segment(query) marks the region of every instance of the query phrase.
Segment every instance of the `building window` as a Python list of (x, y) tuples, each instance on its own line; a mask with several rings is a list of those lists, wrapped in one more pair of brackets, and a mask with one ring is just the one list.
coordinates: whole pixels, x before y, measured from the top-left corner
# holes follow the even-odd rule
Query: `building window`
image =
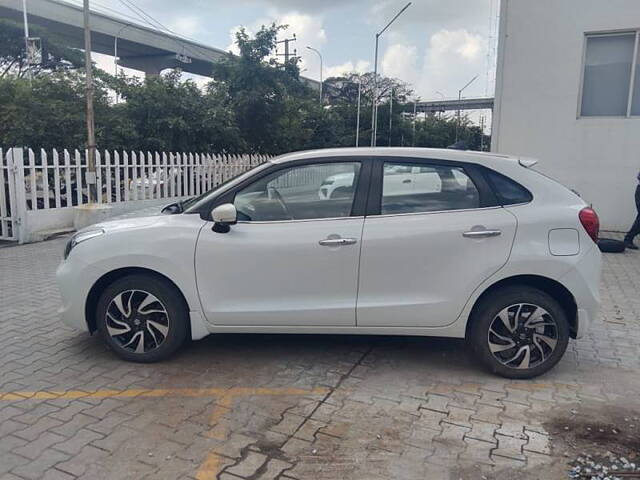
[(638, 39), (639, 31), (610, 34), (590, 34), (586, 36), (586, 46), (583, 75), (580, 115), (584, 117), (601, 116), (613, 116), (626, 117), (634, 115), (640, 115), (640, 85)]

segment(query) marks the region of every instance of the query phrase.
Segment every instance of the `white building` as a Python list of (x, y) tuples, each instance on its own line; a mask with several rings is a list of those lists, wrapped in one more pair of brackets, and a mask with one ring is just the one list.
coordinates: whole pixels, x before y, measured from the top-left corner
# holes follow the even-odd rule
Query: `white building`
[(502, 0), (492, 147), (493, 151), (540, 158), (539, 169), (579, 192), (584, 199), (593, 204), (605, 229), (627, 231), (635, 215), (634, 192), (640, 167), (640, 0)]

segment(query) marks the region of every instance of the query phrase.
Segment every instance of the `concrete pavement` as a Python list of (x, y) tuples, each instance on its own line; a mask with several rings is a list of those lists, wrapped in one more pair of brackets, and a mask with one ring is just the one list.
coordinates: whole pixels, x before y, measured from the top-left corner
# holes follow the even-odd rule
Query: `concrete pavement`
[(120, 361), (95, 338), (65, 327), (55, 315), (60, 302), (53, 278), (66, 238), (46, 242), (0, 249), (0, 479), (148, 478), (237, 479), (401, 479), (564, 478), (580, 456), (606, 460), (609, 451), (640, 464), (640, 254), (605, 255), (601, 316), (586, 339), (571, 342), (566, 356), (552, 372), (532, 381), (508, 381), (484, 372), (467, 353), (463, 341), (427, 338), (275, 335), (217, 335), (190, 344), (169, 361), (148, 366)]

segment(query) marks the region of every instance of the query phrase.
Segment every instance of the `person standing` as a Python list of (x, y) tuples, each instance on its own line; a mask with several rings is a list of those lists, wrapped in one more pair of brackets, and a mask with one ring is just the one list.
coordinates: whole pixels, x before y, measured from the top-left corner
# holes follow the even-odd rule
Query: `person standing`
[(636, 188), (635, 195), (635, 200), (637, 212), (636, 218), (631, 228), (625, 237), (624, 241), (626, 248), (637, 250), (639, 247), (635, 245), (633, 241), (635, 237), (640, 234), (640, 174), (639, 172), (637, 177), (638, 181), (638, 184)]

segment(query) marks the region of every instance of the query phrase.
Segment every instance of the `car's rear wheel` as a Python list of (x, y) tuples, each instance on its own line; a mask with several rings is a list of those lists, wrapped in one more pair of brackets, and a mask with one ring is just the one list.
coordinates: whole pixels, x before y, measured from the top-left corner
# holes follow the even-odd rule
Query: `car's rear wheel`
[(138, 362), (154, 362), (167, 358), (181, 346), (187, 337), (188, 329), (188, 310), (180, 294), (172, 284), (164, 279), (150, 275), (134, 274), (118, 279), (107, 287), (99, 299), (96, 311), (96, 322), (98, 331), (105, 342), (117, 355), (126, 360)]
[(561, 359), (567, 348), (569, 337), (569, 324), (564, 310), (556, 300), (545, 292), (526, 286), (511, 286), (494, 292), (480, 301), (473, 313), (467, 339), (479, 359), (493, 372), (504, 377), (518, 379), (532, 378), (548, 371)]

